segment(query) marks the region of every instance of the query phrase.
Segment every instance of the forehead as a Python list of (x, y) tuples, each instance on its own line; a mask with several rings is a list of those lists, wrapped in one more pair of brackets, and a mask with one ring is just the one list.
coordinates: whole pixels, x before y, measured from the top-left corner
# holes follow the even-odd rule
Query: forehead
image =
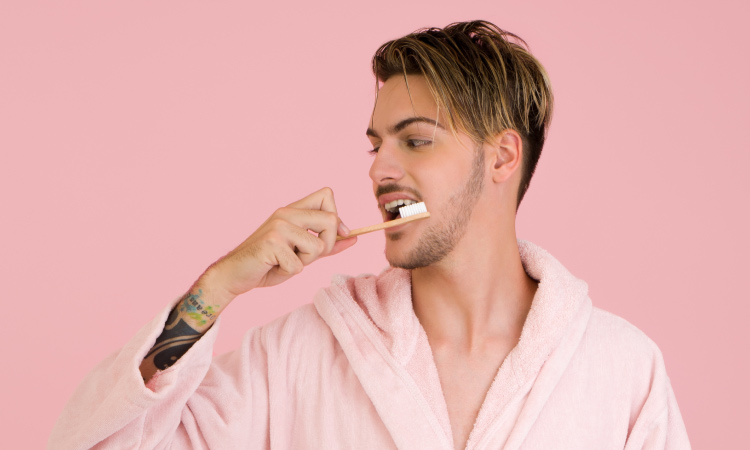
[(437, 104), (431, 93), (424, 77), (420, 75), (408, 75), (406, 82), (403, 76), (392, 76), (379, 89), (370, 126), (375, 130), (384, 132), (387, 128), (404, 119), (422, 116), (444, 123), (442, 119), (442, 111), (439, 115)]

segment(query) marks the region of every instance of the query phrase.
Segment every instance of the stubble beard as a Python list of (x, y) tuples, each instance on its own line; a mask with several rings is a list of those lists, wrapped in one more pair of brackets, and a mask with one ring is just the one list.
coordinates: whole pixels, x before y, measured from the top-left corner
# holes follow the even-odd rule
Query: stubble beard
[[(433, 224), (425, 230), (416, 245), (406, 257), (400, 260), (388, 259), (390, 266), (411, 270), (429, 266), (442, 260), (453, 250), (465, 233), (473, 210), (483, 189), (484, 181), (484, 154), (481, 150), (477, 149), (470, 176), (463, 188), (449, 199), (446, 211), (449, 215), (446, 223)], [(388, 240), (395, 241), (401, 239), (403, 231), (386, 236)]]

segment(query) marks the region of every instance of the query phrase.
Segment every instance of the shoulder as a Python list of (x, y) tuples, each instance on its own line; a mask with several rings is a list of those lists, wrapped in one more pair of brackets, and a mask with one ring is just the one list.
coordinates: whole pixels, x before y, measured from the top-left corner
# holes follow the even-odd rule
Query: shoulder
[(592, 310), (585, 336), (589, 340), (594, 340), (601, 346), (609, 350), (617, 350), (626, 351), (630, 354), (652, 355), (654, 353), (659, 351), (658, 347), (653, 340), (648, 337), (642, 330), (627, 320), (613, 313), (594, 306)]
[[(254, 331), (271, 353), (275, 350), (284, 352), (328, 350), (337, 350), (337, 341), (329, 325), (320, 314), (314, 302), (303, 305), (288, 313), (283, 315)], [(385, 297), (391, 297), (390, 291), (398, 289), (409, 289), (410, 283), (410, 273), (401, 269), (386, 268), (378, 276), (367, 273), (355, 276), (339, 275), (334, 275), (329, 286), (321, 289), (316, 297), (323, 292), (330, 294), (337, 292), (357, 303), (363, 310), (368, 311), (371, 302), (378, 303)]]
[(596, 373), (623, 393), (627, 393), (632, 400), (634, 409), (638, 410), (651, 390), (661, 384), (666, 375), (666, 370), (662, 354), (656, 343), (640, 329), (625, 319), (613, 313), (594, 307), (581, 345), (580, 359), (591, 373)]
[(638, 420), (648, 427), (662, 415), (674, 397), (662, 352), (656, 343), (647, 334), (625, 319), (610, 312), (597, 308), (593, 308), (588, 327), (584, 336), (583, 346), (589, 370), (598, 373), (606, 386), (621, 399), (629, 398), (630, 427)]
[(628, 364), (631, 368), (649, 371), (653, 369), (654, 364), (662, 363), (662, 356), (659, 347), (646, 333), (624, 318), (610, 312), (597, 307), (593, 307), (588, 326), (584, 335), (584, 341), (587, 351), (597, 353), (602, 356), (608, 355), (623, 364)]
[(642, 343), (649, 340), (648, 336), (636, 326), (624, 318), (613, 313), (602, 309), (593, 305), (590, 321), (590, 326), (596, 331), (602, 332), (609, 330), (615, 335), (632, 340), (638, 341)]
[[(308, 337), (316, 337), (332, 335), (330, 329), (319, 313), (314, 303), (306, 303), (260, 327), (253, 331), (260, 334), (265, 340), (274, 341), (282, 340), (286, 342), (290, 339), (301, 334)], [(363, 286), (372, 285), (389, 271), (385, 269), (380, 276), (369, 274), (361, 274), (357, 276), (352, 276), (336, 274), (332, 278), (329, 286), (322, 288), (321, 291), (343, 290), (353, 295), (355, 291)]]
[(315, 307), (311, 302), (303, 305), (288, 313), (281, 316), (261, 327), (258, 331), (266, 342), (269, 348), (278, 347), (287, 347), (295, 341), (310, 342), (331, 334), (330, 329), (323, 320)]

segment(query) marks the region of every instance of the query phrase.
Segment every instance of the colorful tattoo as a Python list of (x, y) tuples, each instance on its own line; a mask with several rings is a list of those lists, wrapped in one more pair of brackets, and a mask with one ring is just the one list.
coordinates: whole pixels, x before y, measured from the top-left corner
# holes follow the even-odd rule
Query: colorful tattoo
[(206, 319), (214, 320), (219, 309), (219, 305), (206, 305), (204, 301), (200, 298), (203, 294), (201, 289), (199, 289), (197, 294), (188, 293), (184, 298), (179, 310), (196, 321), (200, 325), (204, 325), (208, 322)]

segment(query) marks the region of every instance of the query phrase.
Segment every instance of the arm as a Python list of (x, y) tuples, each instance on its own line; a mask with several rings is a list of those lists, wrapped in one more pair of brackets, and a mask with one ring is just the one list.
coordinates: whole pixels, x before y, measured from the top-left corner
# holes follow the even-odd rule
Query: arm
[(159, 370), (165, 370), (170, 367), (190, 349), (216, 321), (221, 313), (232, 300), (231, 296), (225, 294), (219, 294), (220, 290), (212, 285), (208, 279), (208, 274), (204, 274), (186, 293), (171, 311), (165, 323), (164, 330), (156, 340), (154, 345), (141, 362), (139, 369), (143, 380), (147, 385), (152, 376)]
[(651, 341), (654, 354), (654, 360), (648, 394), (625, 444), (625, 450), (689, 450), (691, 447), (687, 433), (665, 366), (662, 353), (653, 341)]
[[(327, 187), (284, 208), (280, 208), (247, 239), (235, 249), (211, 265), (189, 290), (168, 317), (164, 330), (140, 365), (140, 371), (144, 382), (148, 383), (154, 374), (171, 366), (211, 327), (219, 315), (234, 298), (257, 287), (273, 286), (283, 282), (302, 271), (304, 267), (322, 257), (336, 254), (356, 244), (357, 237), (336, 241), (337, 236), (348, 236), (350, 231), (338, 217), (332, 191)], [(318, 235), (311, 234), (308, 230), (313, 231)]]
[(336, 236), (349, 234), (337, 216), (331, 189), (323, 189), (276, 212), (239, 246), (211, 265), (186, 293), (166, 308), (120, 350), (111, 355), (90, 372), (67, 403), (50, 436), (48, 448), (167, 448), (171, 443), (185, 449), (197, 444), (205, 448), (207, 436), (215, 436), (223, 446), (246, 449), (247, 444), (262, 438), (267, 426), (268, 397), (267, 355), (261, 328), (250, 330), (239, 350), (212, 361), (212, 350), (220, 321), (219, 316), (234, 298), (257, 287), (271, 286), (284, 282), (321, 257), (335, 254), (354, 245), (356, 238), (336, 242)]

